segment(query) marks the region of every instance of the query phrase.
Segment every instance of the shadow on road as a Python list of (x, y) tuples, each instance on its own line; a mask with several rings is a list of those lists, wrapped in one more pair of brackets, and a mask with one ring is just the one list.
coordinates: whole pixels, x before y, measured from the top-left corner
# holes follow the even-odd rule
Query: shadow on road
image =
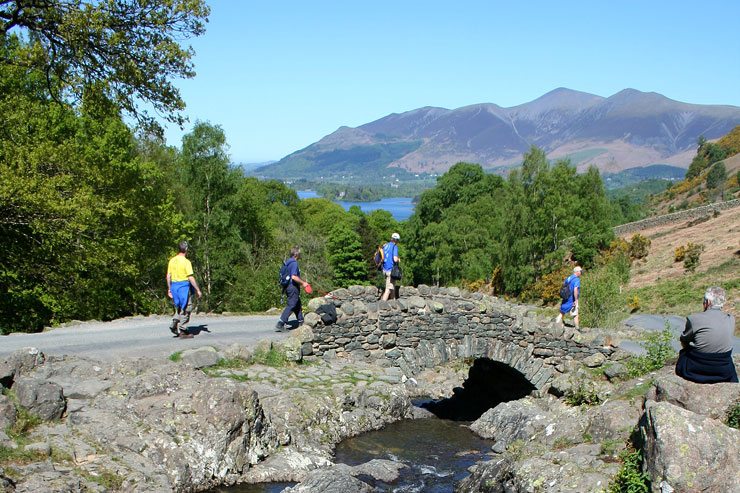
[(202, 332), (205, 332), (210, 333), (210, 330), (209, 330), (207, 325), (196, 325), (198, 326), (194, 326), (188, 327), (188, 328), (187, 332), (193, 335), (198, 335)]

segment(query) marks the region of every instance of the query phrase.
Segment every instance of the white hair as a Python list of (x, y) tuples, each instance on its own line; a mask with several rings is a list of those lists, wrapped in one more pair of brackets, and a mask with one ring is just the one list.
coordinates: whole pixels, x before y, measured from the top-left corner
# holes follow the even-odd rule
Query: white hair
[(714, 286), (707, 288), (704, 295), (704, 299), (710, 303), (712, 307), (722, 308), (726, 300), (726, 293), (724, 289), (716, 286)]

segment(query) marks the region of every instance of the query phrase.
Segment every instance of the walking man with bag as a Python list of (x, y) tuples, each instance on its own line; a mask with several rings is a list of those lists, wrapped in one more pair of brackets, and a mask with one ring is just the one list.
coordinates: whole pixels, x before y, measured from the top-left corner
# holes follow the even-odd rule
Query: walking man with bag
[(170, 331), (175, 335), (181, 338), (191, 338), (194, 336), (186, 331), (190, 317), (190, 312), (193, 306), (191, 294), (191, 288), (195, 290), (199, 299), (202, 295), (201, 291), (195, 279), (191, 262), (186, 257), (189, 245), (187, 241), (182, 240), (178, 245), (179, 253), (169, 260), (166, 278), (168, 289), (168, 297), (172, 299), (175, 311), (170, 326)]
[(398, 250), (398, 243), (400, 240), (400, 235), (394, 232), (391, 236), (391, 240), (383, 246), (384, 259), (383, 264), (383, 271), (386, 281), (385, 290), (380, 300), (387, 300), (392, 298), (396, 298), (396, 285), (393, 283), (401, 277), (394, 277), (394, 266), (398, 267), (400, 260)]
[(287, 296), (287, 303), (275, 328), (276, 333), (284, 331), (289, 318), (292, 312), (296, 315), (298, 326), (302, 325), (304, 320), (300, 295), (300, 287), (302, 286), (309, 295), (312, 291), (311, 285), (302, 279), (298, 263), (301, 255), (301, 249), (297, 246), (291, 247), (290, 257), (285, 263), (283, 268), (287, 279), (287, 284), (285, 287), (285, 293)]
[(576, 266), (573, 271), (573, 274), (568, 277), (565, 281), (569, 289), (569, 294), (568, 298), (562, 301), (559, 314), (556, 321), (558, 324), (562, 323), (565, 315), (568, 314), (574, 318), (575, 327), (579, 329), (579, 303), (581, 282), (580, 277), (582, 273), (582, 269), (580, 266)]

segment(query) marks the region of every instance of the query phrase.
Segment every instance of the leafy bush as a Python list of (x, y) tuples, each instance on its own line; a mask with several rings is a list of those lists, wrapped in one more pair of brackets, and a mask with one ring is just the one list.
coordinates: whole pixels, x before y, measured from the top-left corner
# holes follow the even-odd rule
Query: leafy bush
[(640, 297), (635, 294), (632, 295), (627, 298), (627, 306), (631, 314), (639, 310), (641, 305), (640, 302)]
[(686, 272), (694, 272), (700, 261), (700, 256), (705, 248), (703, 244), (697, 244), (689, 243), (686, 245), (686, 249), (683, 262), (684, 262), (684, 268)]
[(629, 260), (626, 255), (617, 255), (606, 264), (589, 271), (582, 279), (581, 295), (579, 304), (582, 324), (589, 327), (602, 327), (611, 328), (616, 327), (621, 318), (620, 312), (624, 311), (626, 304), (626, 300), (621, 288), (629, 279)]
[(641, 471), (642, 461), (642, 453), (638, 450), (625, 450), (620, 456), (622, 467), (609, 485), (609, 493), (649, 493), (649, 478), (647, 473)]
[(724, 162), (720, 161), (713, 166), (707, 174), (706, 180), (707, 188), (712, 189), (717, 189), (724, 183), (727, 178), (727, 173), (726, 168)]
[(532, 285), (526, 288), (521, 295), (523, 299), (541, 299), (546, 302), (561, 302), (559, 291), (564, 281), (572, 272), (572, 266), (566, 265), (543, 276)]
[(673, 339), (673, 335), (667, 326), (662, 332), (651, 332), (647, 334), (641, 344), (646, 350), (648, 354), (633, 357), (627, 361), (627, 366), (628, 372), (631, 377), (637, 377), (659, 369), (664, 367), (668, 360), (674, 357), (676, 353), (671, 344)]
[(601, 400), (595, 388), (591, 384), (587, 384), (583, 382), (579, 382), (578, 386), (567, 390), (564, 397), (565, 402), (572, 406), (577, 406), (586, 405), (590, 406), (599, 404)]
[(642, 259), (647, 257), (651, 243), (650, 239), (645, 237), (638, 233), (633, 235), (630, 241), (629, 248), (629, 255), (631, 259)]
[(687, 245), (683, 245), (682, 246), (676, 247), (674, 250), (674, 262), (680, 262), (684, 260), (685, 258)]

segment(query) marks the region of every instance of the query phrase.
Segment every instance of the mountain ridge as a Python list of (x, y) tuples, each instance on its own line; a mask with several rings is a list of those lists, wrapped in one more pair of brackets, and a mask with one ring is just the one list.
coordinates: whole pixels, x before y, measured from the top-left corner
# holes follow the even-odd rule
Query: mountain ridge
[(603, 171), (611, 172), (658, 163), (687, 167), (693, 155), (698, 137), (719, 138), (740, 123), (740, 107), (728, 105), (700, 105), (676, 101), (657, 93), (628, 88), (607, 97), (559, 87), (529, 102), (506, 108), (493, 103), (477, 103), (454, 109), (427, 106), (400, 113), (393, 113), (354, 128), (343, 126), (316, 142), (270, 165), (258, 169), (256, 173), (270, 177), (293, 176), (314, 177), (338, 173), (379, 178), (384, 174), (403, 173), (442, 173), (458, 161), (476, 162), (487, 169), (504, 173), (508, 167), (518, 164), (532, 145), (542, 147), (552, 159), (577, 156), (579, 170), (594, 165)]

